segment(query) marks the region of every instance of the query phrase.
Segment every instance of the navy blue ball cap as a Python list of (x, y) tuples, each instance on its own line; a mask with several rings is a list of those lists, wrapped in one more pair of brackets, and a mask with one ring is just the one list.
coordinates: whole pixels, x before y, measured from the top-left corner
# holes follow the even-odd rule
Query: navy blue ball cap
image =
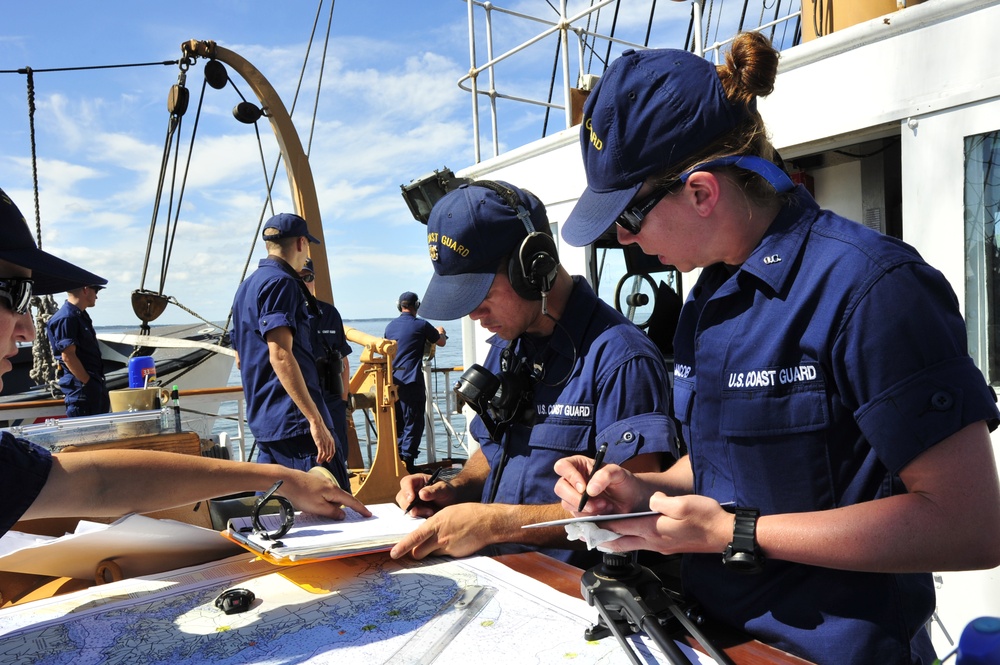
[(33, 282), (33, 294), (38, 295), (47, 295), (71, 290), (87, 286), (103, 286), (107, 284), (107, 280), (37, 248), (32, 234), (24, 217), (17, 207), (4, 191), (0, 188), (0, 259), (31, 270)]
[[(500, 194), (489, 188), (473, 184), (461, 186), (442, 197), (432, 208), (427, 229), (428, 248), (434, 272), (420, 305), (420, 315), (433, 320), (451, 320), (461, 318), (476, 309), (486, 297), (503, 259), (521, 244), (529, 232), (516, 211)], [(535, 196), (503, 182), (499, 184), (510, 189), (528, 213), (534, 230), (548, 232), (548, 222), (544, 206)]]
[[(292, 213), (280, 213), (270, 218), (264, 225), (263, 238), (266, 240), (277, 240), (285, 238), (300, 237), (306, 237), (311, 243), (320, 244), (320, 241), (308, 233), (308, 223), (301, 217)], [(278, 230), (278, 233), (270, 234), (266, 232), (270, 229)]]
[(730, 104), (713, 63), (687, 51), (672, 49), (641, 50), (628, 50), (613, 62), (589, 96), (584, 109), (581, 144), (588, 186), (562, 227), (562, 236), (571, 245), (584, 246), (593, 242), (610, 227), (625, 209), (646, 179), (692, 156), (748, 117), (748, 108)]
[(413, 292), (408, 291), (402, 293), (399, 297), (397, 302), (401, 305), (407, 305), (412, 306), (419, 301), (417, 294)]

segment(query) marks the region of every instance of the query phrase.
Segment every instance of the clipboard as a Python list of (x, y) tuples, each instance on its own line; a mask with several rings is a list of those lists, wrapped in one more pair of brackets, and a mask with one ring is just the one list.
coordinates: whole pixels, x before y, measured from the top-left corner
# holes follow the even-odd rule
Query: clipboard
[(601, 522), (635, 518), (657, 515), (662, 514), (657, 511), (644, 511), (640, 512), (611, 514), (582, 516), (525, 525), (522, 526), (523, 529), (538, 528), (557, 526), (561, 526), (574, 523), (587, 522)]
[[(271, 540), (254, 531), (251, 517), (238, 517), (229, 519), (226, 530), (220, 532), (222, 536), (256, 554), (261, 558), (276, 565), (293, 565), (386, 551), (419, 526), (425, 519), (406, 514), (395, 503), (368, 505), (373, 517), (366, 518), (350, 508), (343, 508), (347, 516), (344, 520), (335, 520), (297, 511), (293, 526), (277, 540)], [(258, 516), (265, 527), (271, 530), (279, 525), (281, 517), (275, 513)]]

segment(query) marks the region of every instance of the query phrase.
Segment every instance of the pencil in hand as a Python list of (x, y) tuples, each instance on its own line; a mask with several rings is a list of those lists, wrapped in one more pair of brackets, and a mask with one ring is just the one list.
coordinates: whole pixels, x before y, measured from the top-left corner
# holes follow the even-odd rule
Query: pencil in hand
[[(608, 443), (604, 441), (599, 448), (594, 459), (594, 463), (587, 480), (587, 485), (594, 475), (601, 467), (608, 448)], [(589, 498), (585, 486), (577, 512), (582, 512)]]

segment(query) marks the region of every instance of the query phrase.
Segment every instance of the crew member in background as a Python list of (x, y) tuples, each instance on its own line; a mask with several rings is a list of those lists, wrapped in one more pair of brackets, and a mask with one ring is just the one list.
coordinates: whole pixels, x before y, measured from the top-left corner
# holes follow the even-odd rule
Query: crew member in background
[[(337, 449), (342, 452), (334, 457), (333, 464), (343, 469), (333, 473), (344, 489), (349, 489), (349, 473), (346, 467), (348, 448), (347, 405), (350, 376), (348, 356), (353, 350), (347, 340), (341, 315), (333, 304), (318, 300), (319, 318), (312, 322), (313, 348), (316, 358), (317, 368), (324, 401), (330, 413), (332, 424), (331, 430), (336, 441)], [(315, 276), (312, 259), (308, 259), (299, 274), (309, 293), (315, 297)]]
[(480, 446), (453, 480), (429, 485), (426, 473), (404, 477), (396, 500), (403, 508), (419, 498), (414, 514), (430, 517), (391, 550), (392, 556), (502, 554), (536, 550), (584, 568), (599, 561), (601, 556), (567, 541), (563, 526), (525, 530), (523, 525), (569, 517), (553, 491), (556, 460), (575, 454), (594, 456), (603, 442), (608, 444), (606, 459), (636, 470), (661, 471), (674, 449), (674, 430), (668, 414), (668, 380), (661, 353), (640, 329), (597, 297), (583, 277), (572, 277), (560, 265), (543, 204), (530, 193), (501, 183), (479, 182), (451, 191), (433, 206), (428, 226), (428, 244), (434, 272), (424, 298), (423, 312), (434, 319), (449, 320), (468, 315), (493, 334), (483, 369), (503, 378), (502, 394), (510, 407), (473, 419), (469, 430)]
[(67, 416), (73, 417), (103, 414), (110, 411), (110, 400), (105, 381), (102, 357), (92, 320), (87, 310), (96, 305), (99, 291), (107, 284), (107, 280), (95, 276), (95, 283), (71, 289), (67, 293), (67, 299), (61, 307), (50, 319), (47, 325), (47, 335), (61, 370), (58, 382), (64, 397)]
[(288, 467), (307, 471), (318, 463), (346, 483), (343, 458), (347, 451), (338, 449), (330, 429), (332, 421), (322, 396), (313, 347), (312, 324), (319, 316), (318, 305), (298, 275), (307, 260), (309, 243), (319, 243), (308, 231), (306, 220), (294, 214), (281, 213), (265, 222), (263, 234), (268, 256), (260, 261), (257, 269), (238, 287), (233, 306), (233, 345), (238, 355), (247, 408), (247, 420), (258, 447), (257, 462), (281, 464)]
[(396, 420), (398, 445), (401, 457), (410, 473), (414, 472), (414, 461), (418, 453), (425, 426), (426, 389), (422, 369), (422, 360), (425, 354), (425, 345), (429, 343), (444, 347), (448, 338), (443, 327), (435, 327), (425, 320), (416, 316), (420, 303), (415, 293), (407, 291), (400, 295), (396, 305), (400, 315), (388, 324), (384, 333), (384, 338), (397, 341), (397, 350), (393, 363), (393, 381), (397, 385)]
[[(95, 517), (117, 517), (133, 512), (160, 510), (243, 491), (264, 491), (281, 479), (280, 493), (289, 499), (297, 509), (337, 519), (343, 519), (345, 505), (368, 517), (371, 511), (324, 476), (282, 468), (159, 451), (136, 450), (102, 450), (52, 454), (47, 450), (4, 431), (0, 432), (0, 537), (20, 519), (90, 516)], [(0, 390), (11, 366), (8, 359), (16, 354), (18, 343), (35, 340), (29, 306), (32, 295), (44, 295), (103, 281), (97, 276), (37, 248), (22, 214), (4, 192), (0, 189)]]

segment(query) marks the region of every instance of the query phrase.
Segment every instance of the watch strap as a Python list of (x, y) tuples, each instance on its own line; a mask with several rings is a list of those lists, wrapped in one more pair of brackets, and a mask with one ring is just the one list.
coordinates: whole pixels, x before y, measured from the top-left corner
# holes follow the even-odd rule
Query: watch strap
[(723, 554), (723, 562), (727, 567), (739, 572), (748, 573), (757, 573), (761, 571), (763, 566), (763, 556), (756, 541), (756, 525), (761, 512), (757, 509), (736, 507), (734, 511), (735, 515), (733, 539), (727, 547)]

